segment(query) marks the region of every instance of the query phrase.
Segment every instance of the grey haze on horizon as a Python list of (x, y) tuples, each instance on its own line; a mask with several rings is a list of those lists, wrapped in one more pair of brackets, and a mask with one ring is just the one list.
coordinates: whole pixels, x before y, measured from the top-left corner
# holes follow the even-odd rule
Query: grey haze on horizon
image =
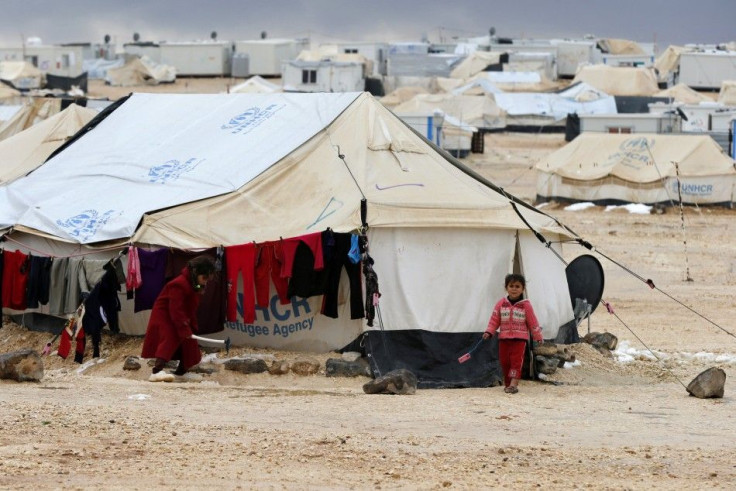
[(0, 0), (0, 46), (18, 46), (23, 38), (38, 37), (46, 44), (77, 42), (101, 42), (108, 33), (116, 43), (130, 42), (135, 32), (139, 33), (142, 41), (185, 41), (209, 39), (211, 31), (216, 31), (220, 40), (258, 39), (263, 30), (271, 37), (310, 37), (315, 44), (345, 41), (418, 41), (424, 36), (435, 42), (461, 37), (486, 35), (492, 26), (498, 36), (538, 38), (581, 37), (588, 33), (600, 37), (622, 38), (648, 43), (656, 42), (660, 50), (671, 44), (701, 43), (706, 44), (724, 43), (736, 40), (733, 20), (736, 16), (736, 0), (463, 0), (450, 2), (366, 0), (263, 0), (259, 1), (229, 0), (57, 0)]

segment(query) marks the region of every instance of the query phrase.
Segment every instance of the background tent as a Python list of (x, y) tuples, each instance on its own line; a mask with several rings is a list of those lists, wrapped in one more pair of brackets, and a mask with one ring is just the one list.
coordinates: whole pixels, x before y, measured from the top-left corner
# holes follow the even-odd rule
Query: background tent
[(270, 82), (262, 77), (255, 75), (244, 82), (230, 88), (228, 93), (268, 93), (281, 92), (284, 90), (280, 85)]
[(58, 148), (75, 134), (96, 115), (97, 111), (85, 108), (76, 104), (72, 104), (64, 110), (31, 127), (0, 142), (0, 185), (6, 184), (32, 171), (40, 165)]
[(0, 103), (5, 104), (9, 101), (13, 101), (21, 95), (19, 91), (8, 86), (0, 82)]
[(29, 62), (25, 61), (0, 61), (0, 80), (7, 82), (16, 88), (25, 90), (42, 88), (45, 83), (45, 77), (43, 73)]
[(105, 79), (108, 84), (115, 86), (158, 85), (159, 83), (172, 82), (176, 79), (176, 71), (175, 67), (167, 65), (157, 64), (145, 56), (140, 58), (136, 57), (131, 58), (126, 64), (118, 68), (108, 68), (106, 72)]
[(678, 202), (678, 173), (675, 162), (679, 165), (679, 178), (683, 203), (692, 204), (729, 204), (733, 202), (736, 183), (736, 171), (733, 161), (709, 135), (682, 135), (642, 134), (630, 135), (584, 133), (565, 146), (540, 160), (537, 166), (537, 200), (589, 201), (601, 204), (620, 203), (672, 204)]
[[(320, 315), (320, 296), (258, 310), (255, 323), (228, 322), (220, 335), (240, 344), (298, 350), (335, 350), (362, 339), (377, 372), (402, 366), (416, 371), (423, 386), (489, 385), (498, 369), (491, 348), (460, 366), (456, 359), (484, 330), (494, 301), (503, 295), (503, 276), (513, 270), (528, 272), (528, 292), (549, 339), (574, 318), (563, 265), (530, 232), (509, 201), (423, 139), (367, 93), (207, 95), (134, 94), (106, 118), (31, 174), (0, 189), (2, 208), (15, 226), (14, 240), (32, 242), (35, 250), (78, 248), (80, 242), (108, 246), (132, 242), (143, 246), (192, 249), (267, 241), (322, 231), (351, 232), (361, 227), (361, 200), (366, 198), (369, 248), (379, 280), (381, 317), (372, 326), (349, 315), (349, 282), (342, 278), (338, 319)], [(549, 235), (558, 250), (562, 232), (552, 220), (519, 204), (519, 210), (534, 229)], [(121, 320), (122, 332), (142, 335), (146, 317), (140, 313)], [(286, 336), (273, 334), (296, 324), (303, 327)], [(78, 189), (93, 190), (80, 199)]]
[(729, 106), (736, 106), (736, 81), (732, 80), (728, 80), (722, 82), (717, 101), (722, 104)]
[(685, 84), (679, 83), (679, 84), (654, 94), (654, 97), (668, 97), (673, 99), (677, 102), (688, 104), (698, 104), (701, 102), (712, 102), (712, 99), (692, 89)]
[(431, 115), (436, 108), (444, 113), (451, 116), (464, 123), (483, 129), (494, 129), (503, 128), (506, 124), (503, 112), (490, 97), (481, 96), (444, 94), (418, 94), (410, 100), (393, 107), (392, 111), (398, 115), (427, 113)]
[(649, 96), (659, 92), (657, 80), (653, 69), (641, 67), (614, 67), (601, 64), (596, 65), (588, 65), (580, 67), (572, 82), (585, 82), (598, 89), (608, 94), (616, 96)]
[(450, 78), (467, 79), (479, 73), (484, 71), (491, 66), (496, 65), (500, 68), (501, 58), (506, 58), (505, 53), (499, 52), (489, 52), (475, 51), (470, 54), (460, 63), (454, 68), (450, 74)]
[(14, 114), (11, 118), (0, 125), (0, 141), (10, 137), (58, 113), (61, 109), (61, 99), (55, 98), (35, 98), (28, 104), (24, 104), (22, 108)]

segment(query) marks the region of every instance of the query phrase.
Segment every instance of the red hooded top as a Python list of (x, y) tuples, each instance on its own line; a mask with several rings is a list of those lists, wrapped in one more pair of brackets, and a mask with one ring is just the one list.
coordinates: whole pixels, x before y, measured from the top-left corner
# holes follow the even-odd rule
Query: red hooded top
[(201, 359), (201, 354), (197, 341), (189, 337), (198, 330), (197, 323), (197, 310), (201, 296), (191, 284), (189, 268), (185, 267), (178, 276), (166, 284), (155, 301), (147, 328), (142, 350), (142, 358), (159, 358), (169, 361), (175, 356), (177, 349), (181, 348), (180, 359), (185, 370), (199, 363)]

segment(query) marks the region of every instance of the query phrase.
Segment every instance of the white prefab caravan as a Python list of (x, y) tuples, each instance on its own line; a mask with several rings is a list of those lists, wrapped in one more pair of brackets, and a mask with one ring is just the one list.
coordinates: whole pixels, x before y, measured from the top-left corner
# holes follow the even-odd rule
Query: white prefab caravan
[(0, 47), (0, 61), (27, 61), (43, 72), (54, 75), (66, 77), (75, 77), (80, 75), (83, 71), (82, 64), (84, 56), (84, 49), (82, 45), (71, 45), (67, 46), (55, 45), (27, 45), (24, 47)]
[(242, 53), (247, 54), (249, 60), (248, 65), (249, 75), (272, 76), (277, 76), (281, 75), (283, 62), (289, 61), (295, 59), (301, 51), (309, 49), (309, 39), (262, 39), (258, 40), (235, 41), (234, 45), (235, 53)]
[(140, 58), (145, 57), (158, 64), (161, 63), (161, 49), (159, 43), (149, 42), (135, 42), (133, 43), (127, 43), (123, 44), (124, 53), (129, 57), (136, 56)]
[(684, 52), (680, 54), (678, 83), (683, 83), (693, 88), (700, 89), (720, 89), (724, 80), (736, 80), (736, 51), (726, 51), (711, 50), (700, 52)]
[(600, 55), (602, 64), (615, 67), (650, 67), (654, 66), (655, 59), (654, 55), (644, 54), (606, 54), (608, 53)]
[(165, 43), (160, 44), (162, 64), (174, 66), (179, 76), (230, 76), (231, 70), (232, 46), (230, 42), (212, 41), (204, 41), (202, 42), (187, 42)]
[(591, 40), (551, 40), (550, 43), (557, 47), (557, 73), (559, 77), (566, 78), (573, 78), (577, 72), (578, 68), (581, 64), (592, 64), (597, 62), (600, 53), (597, 49), (595, 41)]
[(359, 54), (373, 62), (373, 76), (380, 76), (387, 75), (388, 51), (388, 43), (364, 42), (352, 42), (350, 43), (343, 43), (337, 44), (337, 52), (343, 54)]
[(616, 114), (579, 114), (581, 132), (591, 132), (617, 134), (652, 133), (652, 134), (677, 133), (681, 132), (681, 118), (673, 110), (668, 112), (656, 113)]
[(320, 61), (311, 61), (293, 60), (284, 62), (282, 74), (283, 83), (285, 91), (306, 92), (361, 92), (365, 90), (364, 64), (355, 62), (344, 62), (324, 60)]

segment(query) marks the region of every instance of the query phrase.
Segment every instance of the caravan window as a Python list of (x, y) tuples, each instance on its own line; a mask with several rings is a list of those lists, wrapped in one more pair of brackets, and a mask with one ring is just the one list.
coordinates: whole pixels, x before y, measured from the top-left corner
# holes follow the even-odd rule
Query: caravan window
[(633, 127), (607, 127), (607, 132), (613, 134), (630, 134), (634, 131), (632, 131)]
[(316, 84), (317, 76), (317, 71), (315, 70), (302, 70), (302, 83), (305, 84)]

